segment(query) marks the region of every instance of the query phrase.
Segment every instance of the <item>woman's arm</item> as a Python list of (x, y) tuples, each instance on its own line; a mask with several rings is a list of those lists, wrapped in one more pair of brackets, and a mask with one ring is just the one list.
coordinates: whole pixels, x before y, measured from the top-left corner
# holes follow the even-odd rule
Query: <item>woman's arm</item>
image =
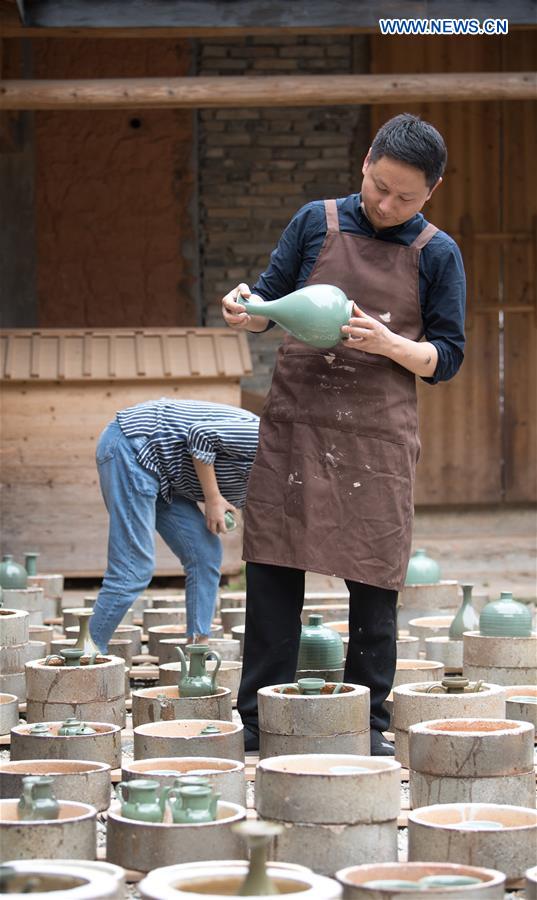
[(208, 529), (214, 534), (222, 533), (227, 531), (224, 515), (226, 511), (236, 512), (235, 507), (224, 498), (220, 492), (215, 472), (214, 465), (205, 463), (193, 456), (192, 461), (204, 495), (205, 503), (205, 518)]

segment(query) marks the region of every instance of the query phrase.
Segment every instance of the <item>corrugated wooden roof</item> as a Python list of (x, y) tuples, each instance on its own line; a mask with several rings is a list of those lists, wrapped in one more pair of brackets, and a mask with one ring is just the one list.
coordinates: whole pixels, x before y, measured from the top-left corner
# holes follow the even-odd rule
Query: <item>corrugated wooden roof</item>
[(12, 381), (86, 381), (133, 380), (239, 378), (252, 372), (252, 365), (246, 334), (225, 329), (213, 328), (168, 328), (164, 329), (96, 329), (89, 330), (61, 329), (32, 330), (20, 329), (0, 331), (0, 379)]

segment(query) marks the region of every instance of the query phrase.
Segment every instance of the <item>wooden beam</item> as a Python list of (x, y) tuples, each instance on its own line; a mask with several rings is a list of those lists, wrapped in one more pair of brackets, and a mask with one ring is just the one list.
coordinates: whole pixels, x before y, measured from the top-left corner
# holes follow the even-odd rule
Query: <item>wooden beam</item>
[(5, 80), (0, 82), (0, 110), (56, 110), (154, 108), (201, 108), (296, 107), (393, 103), (510, 100), (528, 100), (537, 98), (537, 75), (532, 72), (483, 72), (479, 73), (329, 75), (311, 76), (207, 77), (56, 80)]

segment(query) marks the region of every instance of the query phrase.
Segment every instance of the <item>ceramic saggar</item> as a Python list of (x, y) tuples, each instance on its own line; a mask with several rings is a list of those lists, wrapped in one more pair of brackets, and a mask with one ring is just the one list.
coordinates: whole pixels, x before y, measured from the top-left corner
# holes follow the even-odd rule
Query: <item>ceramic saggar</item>
[[(424, 889), (423, 880), (427, 881), (434, 897), (440, 900), (462, 900), (462, 896), (477, 900), (504, 900), (505, 875), (497, 870), (449, 863), (395, 862), (394, 863), (354, 865), (338, 871), (335, 876), (343, 886), (345, 900), (383, 900), (424, 900), (428, 893)], [(413, 890), (408, 883), (416, 885)]]
[(211, 756), (228, 759), (244, 760), (243, 726), (230, 722), (201, 719), (188, 719), (151, 723), (134, 728), (134, 755), (136, 760), (167, 756)]
[(36, 856), (51, 858), (96, 859), (96, 811), (94, 807), (79, 802), (61, 801), (58, 818), (53, 820), (20, 820), (18, 813), (18, 800), (9, 799), (0, 801), (0, 828), (2, 832), (0, 851), (2, 860), (11, 858), (32, 859)]
[(528, 722), (533, 725), (537, 734), (537, 686), (533, 684), (531, 685), (522, 685), (510, 686), (505, 688), (506, 711), (506, 717), (509, 719)]
[(535, 808), (536, 803), (533, 752), (535, 730), (530, 723), (497, 719), (460, 718), (421, 722), (409, 727), (410, 808), (457, 802), (505, 803)]
[(391, 861), (397, 859), (397, 819), (400, 808), (400, 765), (393, 760), (346, 754), (302, 754), (261, 759), (256, 772), (256, 808), (260, 817), (283, 825), (282, 832), (274, 840), (273, 858), (283, 862), (297, 862), (323, 874), (331, 874), (337, 869), (355, 862), (365, 862), (373, 856), (380, 861)]
[(87, 722), (94, 733), (66, 735), (58, 734), (63, 722), (36, 723), (45, 727), (45, 733), (34, 732), (36, 725), (18, 725), (11, 730), (11, 760), (46, 759), (57, 760), (61, 759), (90, 760), (107, 764), (113, 769), (121, 767), (121, 730), (119, 726), (108, 723)]
[(16, 695), (4, 693), (0, 693), (0, 737), (9, 734), (10, 730), (18, 724), (19, 720), (19, 700)]
[(106, 656), (97, 656), (95, 664), (81, 665), (76, 667), (49, 665), (43, 660), (37, 660), (26, 664), (27, 700), (27, 722), (53, 721), (71, 716), (79, 718), (125, 726), (126, 713), (125, 704), (125, 665), (123, 660), (116, 657)]
[(75, 862), (71, 859), (34, 859), (30, 860), (12, 859), (5, 862), (6, 870), (3, 874), (3, 889), (17, 899), (30, 892), (45, 897), (60, 897), (64, 900), (122, 900), (124, 871), (106, 864), (87, 860)]
[(0, 797), (5, 799), (19, 796), (22, 790), (22, 779), (27, 776), (46, 775), (54, 778), (54, 792), (57, 799), (77, 802), (82, 796), (85, 802), (103, 812), (110, 805), (111, 787), (111, 769), (108, 764), (91, 761), (60, 759), (58, 760), (40, 760), (0, 761)]
[(505, 686), (531, 684), (537, 684), (537, 634), (533, 633), (527, 636), (490, 636), (475, 632), (466, 632), (463, 638), (463, 650), (464, 672), (467, 677), (473, 680), (480, 679)]
[(244, 763), (234, 760), (212, 757), (161, 757), (128, 762), (124, 762), (122, 770), (122, 777), (125, 782), (133, 778), (150, 778), (157, 781), (163, 787), (172, 787), (178, 777), (191, 775), (204, 777), (223, 800), (246, 806), (246, 784)]

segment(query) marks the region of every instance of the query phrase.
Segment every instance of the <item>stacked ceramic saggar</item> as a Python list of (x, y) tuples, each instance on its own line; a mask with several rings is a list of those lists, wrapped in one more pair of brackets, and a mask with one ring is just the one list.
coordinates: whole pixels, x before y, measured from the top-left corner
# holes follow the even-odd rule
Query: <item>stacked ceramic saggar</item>
[(255, 793), (256, 808), (260, 817), (283, 825), (283, 832), (276, 837), (272, 854), (274, 859), (308, 866), (318, 873), (329, 875), (342, 867), (375, 859), (386, 862), (397, 860), (397, 819), (400, 808), (400, 766), (395, 760), (347, 754), (303, 754), (262, 759), (257, 767)]
[[(29, 641), (29, 629), (30, 617), (28, 613), (21, 609), (1, 608), (0, 613), (0, 693), (16, 696), (20, 702), (24, 702), (26, 698), (26, 689), (25, 666), (27, 662), (43, 657), (46, 647), (45, 643), (38, 641)], [(14, 592), (4, 590), (3, 595), (5, 600), (6, 595)]]
[(468, 678), (486, 680), (492, 683), (509, 686), (514, 685), (537, 684), (537, 634), (532, 631), (532, 619), (529, 607), (524, 604), (514, 600), (511, 591), (502, 591), (499, 600), (490, 602), (482, 611), (479, 621), (479, 631), (468, 632), (464, 634), (464, 673)]

